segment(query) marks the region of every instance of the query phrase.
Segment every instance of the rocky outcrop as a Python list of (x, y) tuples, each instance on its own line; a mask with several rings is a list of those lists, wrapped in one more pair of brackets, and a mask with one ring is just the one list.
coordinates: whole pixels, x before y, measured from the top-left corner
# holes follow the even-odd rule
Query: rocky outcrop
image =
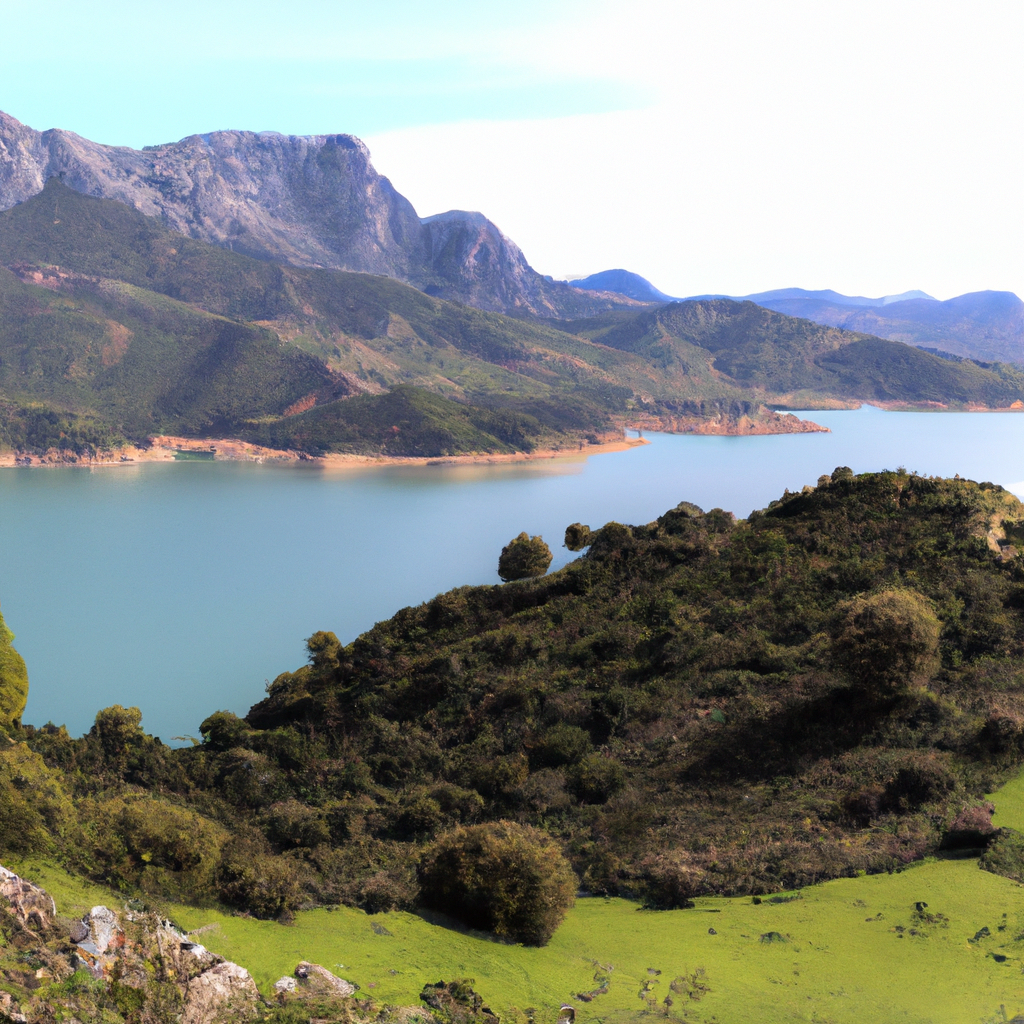
[(184, 1011), (181, 1017), (181, 1024), (211, 1024), (222, 1019), (243, 1020), (255, 1015), (258, 993), (254, 981), (245, 969), (229, 961), (224, 961), (215, 965), (190, 981), (187, 988)]
[(287, 136), (272, 132), (218, 131), (140, 150), (101, 145), (59, 128), (38, 132), (0, 111), (0, 209), (7, 209), (39, 192), (54, 175), (77, 192), (123, 202), (185, 234), (256, 257), (293, 264), (372, 273), (397, 278), (437, 295), (496, 311), (535, 313), (548, 316), (577, 316), (636, 303), (621, 296), (583, 291), (543, 277), (530, 267), (520, 249), (481, 214), (454, 211), (421, 220), (410, 202), (373, 168), (366, 145), (352, 135)]
[[(86, 996), (76, 990), (60, 994), (72, 1002), (58, 1007), (41, 986), (70, 978), (75, 971), (87, 971), (94, 979), (134, 990), (133, 1002), (154, 1012), (139, 1019), (177, 1019), (183, 1024), (211, 1024), (246, 1021), (255, 1015), (260, 993), (247, 970), (216, 955), (156, 914), (129, 911), (119, 912), (97, 905), (63, 932), (58, 926), (56, 907), (51, 897), (42, 889), (0, 865), (0, 893), (9, 908), (17, 951), (31, 950), (31, 959), (43, 965), (30, 974), (23, 970), (17, 957), (9, 967), (0, 951), (0, 981), (23, 990), (21, 999), (0, 991), (0, 1019), (34, 1022), (54, 1020), (54, 1010), (68, 1010), (62, 1019), (90, 1019), (94, 1004), (80, 1004)], [(325, 971), (323, 994), (341, 993), (340, 986), (352, 987)]]
[(41, 888), (23, 879), (5, 867), (0, 866), (0, 897), (7, 901), (10, 910), (22, 925), (33, 932), (43, 932), (50, 926), (56, 915), (56, 906), (51, 897)]

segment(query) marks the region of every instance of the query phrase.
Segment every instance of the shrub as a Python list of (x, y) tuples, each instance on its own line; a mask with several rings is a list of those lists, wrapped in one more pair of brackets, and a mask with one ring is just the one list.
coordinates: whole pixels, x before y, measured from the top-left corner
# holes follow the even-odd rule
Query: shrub
[(311, 848), (330, 842), (331, 837), (329, 824), (318, 810), (293, 799), (272, 804), (264, 813), (261, 820), (263, 831), (271, 842), (282, 848), (296, 847)]
[(142, 713), (138, 707), (125, 708), (120, 705), (114, 705), (98, 712), (93, 726), (90, 732), (90, 736), (97, 738), (107, 760), (114, 764), (124, 765), (130, 748), (141, 744), (146, 739), (141, 727)]
[(28, 691), (28, 678), (25, 663), (20, 654), (12, 647), (13, 635), (0, 615), (0, 728), (9, 729), (19, 724), (27, 701)]
[(640, 862), (640, 870), (636, 886), (646, 907), (657, 909), (672, 909), (693, 907), (693, 897), (706, 890), (706, 877), (704, 871), (689, 864), (685, 852), (669, 852), (649, 855)]
[(420, 879), (425, 905), (456, 917), (468, 925), (529, 945), (543, 946), (549, 940), (573, 902), (578, 881), (558, 847), (539, 830), (507, 821), (457, 828), (439, 838), (421, 863)]
[(840, 604), (836, 609), (837, 621), (832, 647), (833, 663), (857, 684), (880, 695), (892, 693), (908, 686), (915, 677), (930, 674), (937, 664), (940, 624), (929, 603), (922, 595), (910, 590), (887, 590), (870, 595), (863, 595)]
[(557, 767), (578, 762), (593, 751), (590, 735), (582, 728), (564, 723), (558, 723), (543, 733), (534, 747), (533, 758), (536, 764), (542, 767)]
[(0, 849), (19, 853), (48, 852), (75, 826), (75, 812), (59, 771), (48, 767), (39, 754), (33, 752), (23, 742), (9, 746), (0, 753)]
[(200, 732), (206, 745), (213, 750), (224, 751), (237, 747), (244, 746), (247, 739), (252, 733), (248, 723), (230, 711), (217, 711), (205, 719), (200, 726)]
[(1012, 829), (1001, 828), (980, 859), (979, 866), (985, 870), (1024, 883), (1024, 835)]
[(624, 770), (618, 760), (595, 753), (586, 756), (569, 771), (569, 785), (575, 795), (583, 802), (597, 804), (606, 802), (608, 798), (621, 790), (625, 782)]
[(218, 883), (219, 893), (224, 902), (249, 912), (255, 917), (264, 919), (287, 918), (300, 901), (301, 884), (299, 865), (289, 858), (272, 855), (259, 840), (243, 835), (232, 840), (225, 848), (218, 871)]
[(547, 571), (553, 557), (550, 549), (540, 536), (529, 537), (526, 532), (522, 532), (502, 549), (498, 565), (498, 576), (505, 582), (543, 576)]
[(87, 870), (110, 881), (141, 887), (145, 892), (175, 899), (210, 899), (214, 891), (214, 879), (222, 849), (228, 837), (223, 827), (193, 810), (150, 796), (127, 796), (80, 803), (80, 813), (85, 820), (91, 841), (91, 860)]
[(573, 523), (566, 529), (564, 542), (565, 546), (569, 550), (574, 552), (581, 551), (590, 544), (592, 533), (590, 527), (579, 523)]

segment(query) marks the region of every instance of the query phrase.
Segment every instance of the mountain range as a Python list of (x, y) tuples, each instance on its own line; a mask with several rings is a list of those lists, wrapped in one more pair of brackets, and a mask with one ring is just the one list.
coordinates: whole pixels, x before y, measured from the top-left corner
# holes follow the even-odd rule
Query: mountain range
[(0, 422), (6, 447), (31, 451), (63, 446), (80, 452), (159, 434), (242, 437), (274, 448), (424, 456), (529, 450), (541, 444), (578, 445), (625, 424), (732, 432), (743, 417), (762, 421), (757, 430), (793, 430), (797, 423), (768, 414), (766, 407), (813, 408), (864, 400), (911, 404), (1004, 407), (1024, 400), (1024, 373), (1011, 367), (944, 360), (909, 346), (796, 319), (747, 302), (713, 299), (613, 311), (572, 321), (512, 318), (439, 299), (385, 276), (278, 265), (185, 236), (122, 203), (88, 197), (51, 178), (40, 193), (0, 215)]
[(0, 124), (0, 279), (0, 444), (15, 451), (88, 453), (159, 434), (236, 438), (312, 454), (331, 452), (428, 456), (584, 445), (625, 426), (719, 432), (775, 432), (806, 428), (772, 409), (833, 407), (864, 401), (935, 407), (1002, 408), (1024, 404), (1024, 372), (1010, 365), (936, 356), (915, 347), (769, 308), (771, 304), (827, 304), (852, 316), (895, 315), (908, 306), (948, 307), (930, 299), (895, 296), (878, 308), (834, 293), (766, 292), (755, 302), (711, 297), (675, 302), (626, 271), (606, 272), (572, 286), (540, 277), (486, 217), (456, 211), (424, 219), (371, 166), (366, 148), (352, 136), (301, 138), (227, 131), (141, 151), (101, 146), (62, 131), (36, 133), (5, 116)]
[[(455, 210), (424, 218), (373, 166), (366, 145), (353, 135), (287, 136), (272, 132), (218, 131), (140, 150), (101, 145), (59, 128), (38, 132), (0, 111), (0, 211), (36, 195), (50, 177), (57, 177), (76, 192), (125, 203), (182, 234), (260, 259), (301, 267), (345, 270), (393, 277), (433, 296), (515, 316), (572, 319), (678, 299), (661, 291), (641, 276), (622, 269), (605, 271), (568, 283), (539, 274), (529, 264), (521, 249), (482, 214)], [(940, 302), (917, 290), (875, 299), (833, 292), (788, 288), (742, 296), (706, 295), (695, 298), (737, 298), (819, 323), (896, 340), (956, 356), (987, 361), (1024, 362), (1024, 304), (1010, 292), (979, 292)]]
[(180, 233), (251, 256), (299, 266), (353, 271), (395, 277), (432, 295), (506, 313), (572, 317), (635, 304), (632, 300), (612, 293), (598, 294), (544, 277), (531, 268), (521, 250), (482, 214), (454, 211), (420, 219), (411, 203), (373, 168), (366, 145), (352, 135), (287, 136), (272, 132), (219, 131), (139, 150), (102, 145), (60, 129), (38, 132), (0, 111), (0, 209), (7, 209), (38, 193), (49, 178), (56, 176), (76, 192), (126, 203)]
[[(917, 290), (876, 298), (849, 296), (830, 290), (811, 291), (799, 288), (786, 288), (741, 296), (707, 295), (693, 297), (698, 299), (727, 298), (752, 302), (769, 309), (822, 324), (900, 341), (943, 354), (984, 361), (1024, 363), (1024, 303), (1014, 293), (995, 291), (976, 292), (941, 301)], [(617, 292), (640, 302), (686, 301), (666, 295), (640, 275), (617, 268), (572, 281), (576, 288)]]

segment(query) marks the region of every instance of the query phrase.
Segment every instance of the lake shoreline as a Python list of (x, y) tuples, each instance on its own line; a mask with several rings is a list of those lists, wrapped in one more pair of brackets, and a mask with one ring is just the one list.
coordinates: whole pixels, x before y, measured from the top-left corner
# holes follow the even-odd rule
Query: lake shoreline
[(305, 463), (333, 470), (404, 466), (443, 466), (509, 464), (582, 457), (629, 450), (649, 443), (647, 439), (623, 437), (572, 448), (546, 448), (531, 452), (481, 453), (447, 456), (382, 456), (334, 453), (318, 456), (292, 450), (273, 449), (235, 439), (203, 439), (163, 436), (152, 439), (150, 447), (128, 446), (89, 457), (49, 452), (42, 456), (16, 452), (0, 453), (0, 468), (108, 468), (180, 461), (237, 461), (259, 463)]

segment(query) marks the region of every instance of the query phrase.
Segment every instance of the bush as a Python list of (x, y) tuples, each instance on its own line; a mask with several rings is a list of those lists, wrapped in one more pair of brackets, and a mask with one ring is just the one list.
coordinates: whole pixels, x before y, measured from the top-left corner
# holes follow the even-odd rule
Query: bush
[(218, 871), (219, 893), (224, 902), (264, 919), (287, 918), (300, 901), (301, 881), (299, 865), (290, 858), (272, 855), (258, 839), (243, 835), (231, 841), (224, 851)]
[(25, 663), (20, 654), (12, 646), (13, 636), (0, 615), (0, 728), (9, 729), (19, 724), (27, 701), (28, 691), (28, 678)]
[(985, 870), (1024, 883), (1024, 835), (1012, 829), (1002, 828), (980, 859), (979, 866)]
[(226, 751), (233, 748), (244, 746), (246, 741), (251, 734), (251, 729), (245, 721), (230, 711), (217, 711), (205, 719), (199, 727), (204, 742), (211, 750)]
[(70, 797), (64, 787), (64, 780), (59, 770), (49, 768), (40, 755), (30, 750), (25, 743), (9, 745), (0, 752), (0, 851), (11, 851), (21, 854), (36, 852), (51, 852), (75, 827), (75, 811)]
[(640, 870), (636, 885), (646, 907), (654, 909), (675, 909), (693, 907), (693, 897), (706, 890), (706, 876), (703, 870), (691, 865), (685, 852), (671, 852), (649, 855), (644, 858), (639, 865)]
[(120, 705), (114, 705), (98, 712), (89, 735), (98, 739), (106, 759), (111, 763), (123, 767), (130, 749), (143, 743), (145, 736), (141, 728), (142, 713), (138, 707), (125, 708)]
[(420, 867), (420, 879), (425, 905), (454, 916), (468, 925), (529, 945), (542, 946), (549, 940), (573, 903), (578, 881), (558, 847), (539, 830), (506, 821), (457, 828), (439, 838), (426, 855)]
[(139, 886), (147, 893), (174, 899), (208, 900), (213, 896), (216, 870), (228, 833), (222, 826), (191, 809), (151, 796), (126, 796), (107, 799), (81, 801), (79, 808), (91, 840), (91, 859), (88, 864), (89, 872), (124, 886)]
[(546, 731), (535, 744), (533, 758), (536, 764), (542, 767), (559, 767), (564, 765), (577, 763), (593, 751), (590, 735), (582, 728), (564, 723), (558, 723)]
[(938, 645), (941, 626), (929, 603), (922, 595), (910, 590), (886, 590), (879, 593), (864, 595), (842, 603), (837, 608), (837, 624), (832, 646), (833, 663), (857, 684), (881, 695), (897, 691), (908, 686), (914, 678), (930, 674), (937, 665)]
[(590, 544), (592, 533), (589, 526), (578, 523), (573, 523), (566, 529), (564, 542), (565, 546), (569, 550), (574, 552), (581, 551)]
[(618, 760), (595, 753), (584, 758), (569, 771), (569, 785), (575, 795), (583, 802), (597, 804), (606, 802), (608, 798), (621, 790), (625, 783), (625, 773)]
[(547, 571), (553, 557), (550, 549), (540, 536), (529, 537), (526, 532), (522, 532), (502, 549), (498, 565), (498, 576), (505, 582), (543, 576)]

